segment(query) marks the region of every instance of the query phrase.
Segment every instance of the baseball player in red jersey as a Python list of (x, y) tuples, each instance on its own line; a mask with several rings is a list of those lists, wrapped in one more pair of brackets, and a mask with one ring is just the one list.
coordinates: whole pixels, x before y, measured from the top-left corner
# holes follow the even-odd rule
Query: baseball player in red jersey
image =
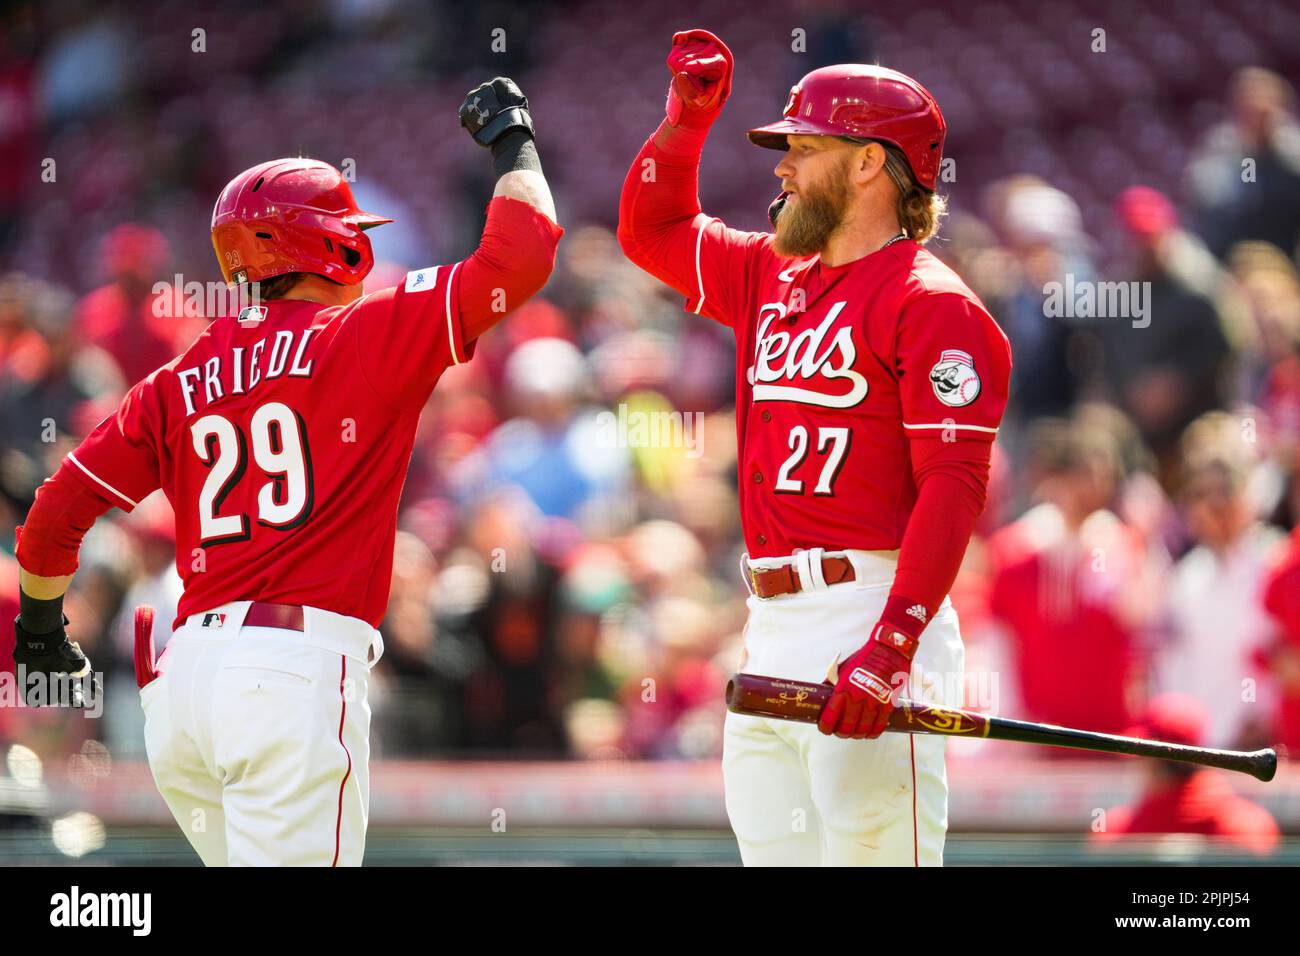
[(774, 169), (783, 189), (770, 211), (776, 234), (737, 231), (702, 213), (697, 196), (698, 165), (705, 137), (730, 91), (733, 61), (724, 43), (703, 30), (674, 36), (666, 119), (646, 143), (624, 181), (618, 237), (627, 257), (686, 296), (688, 309), (731, 327), (737, 342), (736, 395), (740, 496), (749, 602), (743, 671), (805, 681), (833, 681), (836, 687), (817, 727), (729, 713), (722, 756), (727, 809), (745, 864), (940, 865), (947, 820), (943, 737), (881, 734), (898, 694), (940, 703), (960, 704), (963, 645), (948, 594), (985, 498), (991, 448), (1006, 402), (1011, 360), (1007, 340), (981, 303), (956, 275), (921, 246), (933, 234), (943, 202), (934, 194), (946, 127), (935, 99), (911, 77), (878, 66), (840, 65), (812, 71), (792, 90), (781, 121), (749, 132), (754, 144), (785, 151)]
[(61, 606), (82, 536), (99, 515), (115, 506), (127, 511), (160, 487), (176, 512), (177, 566), (185, 586), (173, 635), (158, 662), (142, 662), (147, 752), (156, 783), (182, 829), (207, 865), (360, 865), (368, 811), (368, 672), (383, 650), (378, 630), (389, 592), (398, 504), (421, 410), (444, 369), (470, 360), (478, 337), (542, 287), (551, 271), (561, 231), (534, 144), (527, 100), (511, 80), (499, 78), (472, 91), (461, 108), (461, 124), (491, 153), (498, 178), (478, 251), (459, 263), (411, 271), (401, 285), (364, 295), (361, 284), (374, 263), (365, 229), (391, 221), (357, 209), (348, 185), (336, 168), (310, 159), (287, 159), (261, 164), (233, 179), (216, 201), (212, 239), (227, 282), (260, 284), (262, 303), (216, 319), (185, 353), (143, 379), (43, 485), (19, 535), (22, 594), (15, 657), (30, 670), (77, 671), (89, 668), (78, 648), (67, 640)]

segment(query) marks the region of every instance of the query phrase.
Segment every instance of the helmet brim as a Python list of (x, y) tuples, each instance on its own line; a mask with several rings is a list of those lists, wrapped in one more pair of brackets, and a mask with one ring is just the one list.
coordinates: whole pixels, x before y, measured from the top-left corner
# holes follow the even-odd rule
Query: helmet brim
[(785, 151), (789, 148), (787, 135), (810, 135), (842, 137), (844, 131), (801, 120), (784, 119), (771, 124), (749, 130), (748, 137), (751, 142), (760, 147)]
[(356, 226), (363, 230), (394, 222), (393, 218), (386, 218), (362, 211), (340, 217), (343, 222)]

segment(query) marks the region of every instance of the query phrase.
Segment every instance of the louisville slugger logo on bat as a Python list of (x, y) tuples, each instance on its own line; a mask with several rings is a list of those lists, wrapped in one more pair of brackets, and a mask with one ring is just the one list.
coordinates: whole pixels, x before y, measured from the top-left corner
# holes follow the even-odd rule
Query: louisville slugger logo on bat
[(984, 729), (986, 734), (989, 726), (987, 720), (973, 720), (964, 712), (939, 706), (927, 706), (919, 709), (912, 701), (902, 700), (899, 705), (908, 724), (915, 723), (937, 733), (959, 735), (972, 734)]

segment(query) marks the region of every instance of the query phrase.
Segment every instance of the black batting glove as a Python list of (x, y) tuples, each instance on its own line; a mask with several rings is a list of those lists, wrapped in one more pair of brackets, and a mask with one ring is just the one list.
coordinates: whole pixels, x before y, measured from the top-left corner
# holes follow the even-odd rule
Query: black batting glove
[(498, 77), (487, 83), (482, 84), (469, 92), (459, 110), (461, 125), (467, 129), (477, 143), (489, 149), (513, 130), (522, 130), (532, 139), (535, 135), (526, 97), (515, 83), (510, 78)]
[[(54, 631), (43, 634), (34, 634), (23, 628), (20, 615), (14, 620), (15, 642), (13, 656), (16, 668), (24, 667), (26, 676), (42, 674), (49, 678), (45, 685), (51, 689), (55, 680), (71, 680), (70, 699), (73, 707), (84, 707), (83, 679), (91, 674), (91, 664), (76, 642), (69, 641), (66, 630), (68, 619), (63, 616), (63, 625)], [(38, 694), (26, 678), (20, 680), (24, 701), (30, 706), (52, 703), (55, 699), (50, 690)]]

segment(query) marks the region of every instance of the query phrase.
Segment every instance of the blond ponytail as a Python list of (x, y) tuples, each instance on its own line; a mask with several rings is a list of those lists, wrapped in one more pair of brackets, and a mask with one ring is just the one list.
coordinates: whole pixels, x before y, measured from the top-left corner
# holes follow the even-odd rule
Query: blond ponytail
[(937, 233), (941, 220), (947, 214), (947, 199), (936, 192), (927, 190), (915, 183), (905, 156), (892, 146), (886, 146), (885, 170), (900, 191), (897, 209), (900, 226), (910, 239), (923, 244)]

